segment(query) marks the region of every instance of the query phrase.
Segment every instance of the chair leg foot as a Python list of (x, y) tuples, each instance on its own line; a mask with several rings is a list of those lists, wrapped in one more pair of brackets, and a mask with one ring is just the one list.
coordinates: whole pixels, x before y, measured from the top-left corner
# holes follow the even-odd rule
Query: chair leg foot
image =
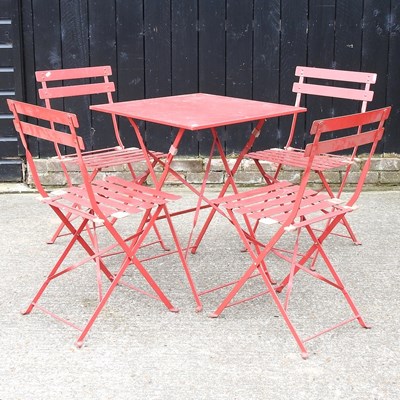
[(169, 311), (174, 313), (178, 313), (179, 311), (179, 309), (174, 307), (170, 308), (169, 307)]
[(32, 303), (31, 306), (30, 304), (26, 310), (21, 310), (20, 313), (22, 315), (26, 315), (30, 314), (34, 306)]
[(305, 351), (301, 352), (301, 357), (305, 360), (309, 358), (309, 356), (308, 352), (303, 352)]
[(77, 341), (76, 343), (75, 341), (75, 345), (79, 350), (83, 345), (83, 341)]
[(198, 305), (196, 308), (196, 310), (195, 310), (197, 313), (202, 311), (203, 310), (203, 306), (202, 305)]
[(213, 318), (217, 318), (219, 315), (215, 313), (212, 313), (208, 315), (210, 316), (208, 317)]

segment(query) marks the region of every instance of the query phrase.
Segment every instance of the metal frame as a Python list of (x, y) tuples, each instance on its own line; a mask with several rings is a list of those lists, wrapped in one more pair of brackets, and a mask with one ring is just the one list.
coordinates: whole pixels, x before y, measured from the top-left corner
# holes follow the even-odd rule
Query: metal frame
[[(307, 96), (317, 96), (351, 100), (360, 103), (360, 112), (366, 112), (368, 102), (372, 101), (374, 93), (369, 87), (376, 82), (377, 74), (365, 72), (338, 70), (299, 66), (295, 69), (295, 75), (299, 77), (299, 81), (293, 84), (293, 91), (296, 95), (295, 105), (299, 106)], [(281, 170), (284, 165), (305, 169), (308, 162), (303, 156), (304, 150), (292, 147), (298, 115), (294, 115), (287, 143), (283, 149), (276, 148), (251, 152), (245, 156), (254, 161), (266, 183), (270, 184), (277, 181)], [(356, 148), (350, 156), (331, 155), (321, 154), (314, 158), (313, 170), (318, 176), (322, 183), (324, 189), (333, 197), (341, 195), (356, 154)], [(330, 186), (328, 181), (324, 175), (325, 171), (345, 167), (342, 181), (336, 193)], [(341, 222), (345, 227), (351, 240), (356, 244), (361, 244), (354, 233), (345, 217)], [(268, 174), (261, 165), (261, 160), (275, 163), (277, 167), (273, 175)], [(358, 84), (361, 88), (350, 88), (344, 86), (344, 82)], [(322, 83), (328, 81), (328, 85)]]
[[(113, 103), (112, 93), (115, 92), (115, 84), (108, 79), (112, 74), (111, 66), (93, 66), (89, 67), (51, 70), (36, 71), (35, 75), (37, 81), (42, 86), (38, 91), (40, 99), (44, 100), (46, 107), (51, 109), (52, 105), (51, 101), (55, 99), (80, 96), (88, 96), (96, 94), (104, 94), (109, 103)], [(131, 173), (133, 181), (142, 184), (147, 178), (149, 174), (149, 169), (139, 176), (135, 172), (133, 164), (144, 161), (145, 157), (142, 150), (136, 147), (125, 147), (119, 133), (119, 129), (116, 116), (111, 114), (111, 116), (116, 143), (116, 146), (92, 151), (85, 151), (82, 155), (88, 168), (92, 171), (90, 179), (94, 179), (101, 170), (107, 168), (120, 165), (126, 165)], [(72, 183), (66, 171), (68, 165), (78, 165), (78, 158), (76, 154), (71, 154), (63, 155), (58, 147), (55, 145), (55, 151), (67, 178), (68, 185), (72, 187)], [(166, 154), (160, 152), (152, 151), (145, 149), (151, 159), (151, 164), (152, 168), (159, 163), (161, 159), (166, 157)], [(64, 225), (60, 225), (48, 243), (53, 243), (61, 235)], [(162, 247), (167, 250), (157, 229), (156, 225), (153, 225), (159, 240)], [(97, 78), (100, 81), (93, 81)]]
[[(177, 311), (138, 258), (138, 252), (148, 234), (160, 217), (166, 220), (175, 244), (176, 250), (168, 253), (163, 252), (162, 256), (174, 253), (178, 254), (199, 310), (201, 304), (169, 213), (167, 207), (167, 202), (178, 200), (180, 197), (113, 176), (109, 176), (103, 180), (93, 180), (82, 154), (84, 148), (83, 139), (75, 133), (78, 123), (76, 115), (11, 100), (7, 100), (9, 107), (14, 116), (14, 125), (26, 150), (27, 160), (36, 186), (44, 203), (48, 204), (71, 233), (71, 238), (44, 282), (24, 313), (29, 314), (35, 307), (57, 319), (79, 330), (80, 334), (75, 345), (80, 346), (117, 285), (121, 284), (161, 301), (171, 311)], [(96, 271), (99, 301), (88, 321), (82, 328), (38, 304), (48, 285), (65, 274), (87, 264), (94, 265)], [(49, 194), (42, 185), (34, 161), (27, 144), (28, 135), (52, 142), (57, 146), (71, 146), (75, 151), (83, 182), (80, 186), (66, 188)], [(146, 292), (122, 281), (123, 276), (128, 266), (133, 266), (147, 282), (155, 294)], [(137, 214), (142, 214), (140, 222), (132, 225), (133, 232), (125, 236), (115, 222), (119, 220)], [(72, 264), (65, 265), (74, 248), (78, 243), (88, 255)], [(102, 248), (95, 233), (97, 224), (104, 226), (110, 234), (106, 244)], [(122, 261), (116, 273), (112, 273), (104, 261), (122, 253)], [(22, 121), (22, 117), (34, 118), (47, 123), (48, 127)], [(76, 229), (68, 218), (69, 214), (80, 217), (80, 224)], [(84, 237), (85, 229), (88, 225), (92, 225), (93, 236), (89, 236), (89, 241)], [(110, 282), (103, 294), (103, 275)], [(56, 129), (59, 125), (66, 127), (67, 133)], [(159, 258), (154, 256), (149, 259)]]
[[(281, 314), (300, 349), (303, 357), (307, 358), (306, 342), (322, 334), (355, 320), (363, 327), (368, 328), (323, 247), (325, 240), (329, 238), (335, 228), (348, 214), (356, 209), (356, 202), (362, 190), (376, 147), (384, 132), (384, 124), (390, 113), (390, 107), (347, 116), (315, 121), (312, 126), (311, 133), (314, 137), (314, 141), (306, 147), (303, 157), (308, 162), (299, 186), (286, 181), (275, 182), (264, 187), (214, 200), (217, 205), (226, 209), (251, 259), (251, 264), (211, 316), (218, 317), (226, 307), (249, 300), (245, 299), (235, 303), (231, 302), (248, 280), (260, 275), (267, 289), (260, 294), (269, 294)], [(300, 337), (288, 314), (289, 301), (292, 297), (294, 278), (300, 270), (310, 276), (339, 290), (347, 302), (353, 314), (350, 318), (305, 339)], [(326, 192), (318, 192), (307, 187), (315, 158), (319, 155), (347, 149), (355, 149), (362, 145), (370, 145), (370, 151), (361, 173), (358, 183), (347, 201), (337, 198), (333, 198)], [(275, 288), (265, 271), (264, 266), (273, 256), (285, 260), (290, 266), (289, 273)], [(246, 229), (239, 221), (240, 216), (268, 226), (270, 232), (275, 228), (269, 240), (263, 241), (254, 229), (246, 222)], [(282, 252), (277, 246), (281, 239), (290, 232), (295, 234), (294, 248)], [(331, 276), (313, 270), (311, 266), (317, 253)], [(352, 128), (354, 133), (345, 137), (328, 140), (329, 133)], [(300, 244), (304, 243), (303, 232), (311, 239), (311, 246), (304, 252), (300, 253)], [(320, 232), (316, 228), (320, 222), (325, 223), (325, 228)], [(285, 288), (285, 296), (282, 302), (278, 296)]]

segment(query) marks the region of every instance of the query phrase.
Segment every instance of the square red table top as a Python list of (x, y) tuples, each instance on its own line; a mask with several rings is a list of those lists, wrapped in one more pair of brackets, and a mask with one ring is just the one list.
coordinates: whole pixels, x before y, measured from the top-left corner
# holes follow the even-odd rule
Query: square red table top
[(197, 130), (252, 121), (293, 114), (306, 111), (306, 108), (280, 104), (257, 101), (202, 93), (189, 94), (120, 102), (90, 106), (94, 110), (159, 124), (190, 130)]

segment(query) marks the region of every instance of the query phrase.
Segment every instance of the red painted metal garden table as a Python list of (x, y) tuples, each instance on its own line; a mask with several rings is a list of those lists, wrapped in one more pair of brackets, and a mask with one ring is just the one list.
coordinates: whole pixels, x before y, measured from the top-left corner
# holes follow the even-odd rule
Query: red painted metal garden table
[[(206, 207), (213, 207), (191, 250), (195, 252), (205, 233), (216, 211), (223, 213), (204, 196), (204, 192), (211, 165), (211, 159), (216, 149), (222, 161), (227, 175), (227, 179), (221, 190), (219, 197), (223, 196), (230, 186), (237, 193), (234, 176), (243, 158), (250, 150), (255, 140), (259, 135), (266, 119), (306, 112), (305, 108), (301, 107), (216, 95), (200, 93), (189, 94), (105, 104), (90, 106), (93, 110), (126, 117), (134, 128), (137, 138), (142, 149), (146, 149), (144, 141), (136, 120), (150, 122), (179, 129), (178, 130), (168, 153), (164, 166), (164, 170), (160, 177), (156, 177), (152, 161), (148, 156), (146, 161), (153, 181), (157, 189), (161, 189), (169, 173), (174, 174), (182, 183), (199, 196), (197, 207), (186, 211), (196, 211), (194, 219), (196, 223), (199, 210), (202, 200), (207, 203)], [(211, 147), (209, 161), (204, 174), (203, 183), (200, 190), (191, 185), (171, 169), (171, 163), (178, 150), (182, 138), (185, 131), (197, 131), (209, 128), (213, 139)], [(255, 126), (232, 168), (229, 167), (223, 148), (219, 139), (217, 128), (251, 121)], [(143, 154), (149, 154), (145, 150)]]
[[(196, 207), (180, 211), (179, 213), (194, 212), (193, 225), (186, 249), (186, 254), (189, 249), (195, 253), (216, 212), (220, 213), (227, 217), (226, 213), (209, 201), (205, 195), (205, 189), (211, 166), (211, 160), (216, 150), (222, 161), (227, 177), (218, 197), (222, 197), (230, 187), (237, 194), (237, 188), (234, 181), (234, 176), (246, 154), (250, 151), (266, 120), (270, 118), (285, 116), (305, 112), (307, 108), (294, 106), (202, 93), (189, 94), (120, 102), (110, 104), (92, 105), (90, 109), (127, 118), (134, 130), (144, 154), (148, 154), (142, 134), (136, 121), (142, 121), (154, 123), (178, 129), (165, 161), (159, 159), (159, 163), (164, 165), (163, 173), (157, 178), (154, 168), (154, 160), (147, 156), (146, 163), (153, 181), (156, 188), (161, 189), (167, 178), (168, 174), (172, 174), (199, 197)], [(213, 139), (210, 149), (210, 154), (200, 190), (189, 183), (171, 168), (171, 164), (174, 157), (178, 152), (180, 143), (185, 131), (197, 131), (209, 128)], [(247, 142), (238, 156), (232, 168), (228, 164), (219, 136), (217, 128), (251, 121), (255, 126), (251, 133), (244, 132), (243, 135), (249, 135)], [(213, 207), (192, 246), (192, 235), (198, 219), (200, 209), (208, 208)], [(204, 200), (207, 205), (201, 205)]]

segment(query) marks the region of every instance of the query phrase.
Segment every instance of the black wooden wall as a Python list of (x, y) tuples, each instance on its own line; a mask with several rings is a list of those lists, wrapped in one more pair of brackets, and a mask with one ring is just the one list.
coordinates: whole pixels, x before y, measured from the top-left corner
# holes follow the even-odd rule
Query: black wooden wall
[(22, 66), (20, 25), (21, 27), (19, 2), (14, 0), (1, 0), (0, 3), (0, 181), (22, 181), (22, 159), (18, 157), (19, 147), (18, 135), (15, 131), (9, 111), (7, 106), (6, 99), (10, 97), (22, 98), (23, 94), (23, 73), (21, 69)]
[[(116, 100), (136, 99), (201, 91), (211, 93), (292, 104), (295, 100), (291, 90), (296, 65), (304, 65), (373, 72), (378, 74), (374, 100), (369, 108), (390, 105), (394, 107), (380, 152), (400, 152), (400, 1), (395, 0), (59, 0), (23, 0), (21, 4), (24, 72), (25, 76), (25, 101), (39, 103), (33, 71), (43, 69), (79, 67), (89, 65), (112, 65), (117, 89)], [(101, 147), (109, 144), (106, 117), (98, 114), (88, 115), (85, 110), (80, 110), (82, 133), (89, 147)], [(284, 145), (289, 121), (268, 121), (267, 132), (257, 141), (257, 148)], [(179, 154), (205, 155), (209, 149), (210, 137), (206, 133), (186, 134)], [(169, 129), (148, 125), (146, 139), (150, 148), (167, 151), (173, 132)], [(238, 153), (245, 141), (244, 131), (249, 125), (227, 128), (222, 135), (227, 153)], [(356, 111), (337, 103), (329, 103), (327, 113)], [(134, 143), (133, 133), (123, 120), (122, 129), (128, 144)], [(305, 121), (301, 121), (297, 141), (301, 145), (304, 132)], [(37, 151), (41, 158), (50, 155), (50, 149), (37, 147)], [(311, 111), (305, 118), (309, 121), (316, 117)], [(158, 129), (158, 135), (149, 134), (153, 129)]]

